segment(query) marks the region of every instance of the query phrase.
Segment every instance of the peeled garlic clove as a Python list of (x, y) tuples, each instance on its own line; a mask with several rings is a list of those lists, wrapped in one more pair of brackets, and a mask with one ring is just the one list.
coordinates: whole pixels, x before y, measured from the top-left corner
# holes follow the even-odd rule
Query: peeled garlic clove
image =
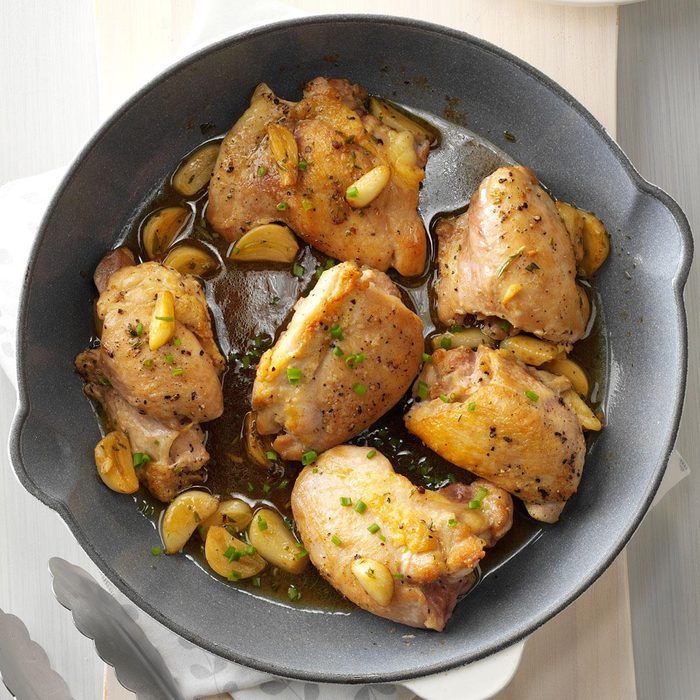
[(129, 494), (137, 491), (139, 487), (139, 481), (134, 467), (130, 442), (127, 436), (121, 431), (112, 431), (99, 441), (94, 450), (94, 457), (98, 473), (103, 482), (111, 489), (119, 493)]
[(174, 335), (176, 330), (175, 315), (175, 307), (173, 294), (170, 291), (166, 290), (158, 293), (155, 304), (149, 328), (149, 346), (150, 350), (155, 351), (170, 341)]
[(210, 528), (214, 526), (229, 527), (233, 528), (237, 532), (241, 532), (248, 526), (252, 519), (253, 515), (252, 508), (246, 503), (239, 499), (232, 499), (220, 503), (215, 513), (200, 524), (199, 528), (199, 532), (203, 539), (205, 539)]
[(233, 260), (244, 261), (277, 262), (290, 263), (294, 261), (299, 249), (295, 236), (288, 227), (278, 224), (263, 224), (250, 230), (239, 239), (232, 247), (229, 253), (229, 258)]
[(256, 429), (255, 412), (248, 412), (244, 418), (243, 425), (243, 440), (247, 455), (256, 465), (266, 468), (270, 467), (270, 462), (265, 453), (269, 450), (263, 442)]
[(374, 168), (363, 175), (347, 188), (345, 197), (347, 202), (354, 208), (361, 208), (365, 207), (378, 197), (387, 185), (391, 177), (391, 169), (385, 165), (379, 165)]
[(602, 222), (595, 216), (587, 212), (580, 212), (583, 219), (583, 258), (579, 266), (583, 277), (588, 278), (592, 277), (609, 255), (610, 246), (608, 234)]
[(557, 358), (543, 364), (541, 368), (553, 374), (567, 378), (576, 392), (583, 397), (587, 396), (589, 392), (589, 383), (585, 372), (579, 364), (568, 358)]
[(213, 173), (220, 147), (220, 142), (206, 144), (198, 149), (187, 158), (178, 169), (172, 179), (172, 185), (183, 196), (193, 196), (207, 185)]
[(290, 130), (280, 124), (272, 123), (267, 126), (270, 150), (280, 172), (280, 177), (283, 185), (288, 187), (295, 184), (298, 176), (298, 167), (299, 163), (298, 152), (298, 148), (294, 136)]
[(492, 346), (494, 342), (489, 338), (478, 328), (468, 328), (460, 331), (443, 333), (431, 338), (431, 344), (434, 350), (443, 347), (446, 349), (457, 347), (468, 347), (476, 350), (480, 344), (484, 344)]
[(168, 207), (155, 212), (149, 216), (143, 227), (141, 237), (143, 247), (149, 260), (156, 258), (163, 254), (183, 229), (191, 215), (191, 211), (183, 207)]
[(584, 253), (583, 244), (583, 229), (584, 221), (580, 210), (568, 203), (557, 201), (555, 205), (568, 233), (574, 247), (575, 259), (578, 265), (581, 261)]
[(372, 559), (366, 558), (361, 558), (352, 561), (351, 570), (362, 589), (379, 605), (383, 607), (388, 606), (393, 598), (394, 588), (394, 579), (389, 569), (382, 563)]
[(500, 348), (510, 353), (523, 363), (534, 366), (539, 366), (556, 358), (559, 353), (559, 348), (555, 345), (549, 342), (525, 335), (517, 335), (504, 339), (500, 344)]
[(302, 545), (297, 541), (279, 513), (268, 508), (261, 508), (255, 512), (253, 519), (248, 528), (248, 539), (266, 561), (292, 574), (299, 574), (305, 569), (308, 563), (308, 557)]
[(224, 527), (212, 526), (207, 532), (205, 546), (205, 557), (208, 564), (216, 573), (233, 581), (248, 578), (256, 575), (262, 571), (266, 565), (265, 561), (257, 554), (254, 547), (232, 536)]
[(219, 499), (203, 490), (191, 490), (179, 494), (168, 506), (163, 516), (161, 524), (161, 531), (166, 553), (170, 554), (179, 552), (184, 546), (194, 532), (198, 525), (215, 513), (219, 504)]
[(438, 139), (437, 133), (428, 126), (421, 123), (416, 118), (412, 118), (405, 114), (386, 102), (375, 97), (371, 97), (369, 105), (371, 114), (387, 126), (400, 132), (405, 131), (409, 132), (419, 141), (426, 141), (430, 144), (436, 143)]
[(575, 413), (583, 429), (593, 431), (600, 431), (602, 428), (602, 423), (595, 415), (591, 409), (579, 395), (573, 390), (568, 390), (562, 394), (562, 398), (569, 409)]
[(185, 243), (175, 247), (169, 251), (163, 262), (164, 265), (175, 269), (182, 274), (190, 274), (202, 277), (206, 277), (218, 271), (220, 267), (219, 263), (215, 256), (207, 250), (198, 246), (189, 243)]

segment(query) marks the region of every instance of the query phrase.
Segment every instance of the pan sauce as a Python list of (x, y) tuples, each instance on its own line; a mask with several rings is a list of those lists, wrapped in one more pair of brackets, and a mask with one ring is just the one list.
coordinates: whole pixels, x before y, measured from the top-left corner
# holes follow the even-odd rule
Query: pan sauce
[[(206, 219), (207, 191), (189, 199), (182, 197), (168, 182), (156, 187), (147, 207), (138, 212), (124, 242), (135, 254), (137, 262), (148, 260), (142, 245), (143, 223), (153, 211), (170, 206), (186, 206), (194, 213), (177, 239), (194, 239), (222, 261), (221, 271), (203, 282), (222, 352), (230, 361), (223, 379), (224, 415), (207, 425), (210, 457), (206, 487), (223, 498), (238, 497), (254, 505), (271, 505), (291, 522), (290, 494), (292, 485), (301, 465), (280, 460), (269, 470), (259, 466), (247, 456), (243, 440), (243, 422), (249, 408), (257, 358), (271, 345), (286, 326), (296, 300), (310, 291), (322, 270), (332, 261), (301, 241), (297, 261), (304, 268), (302, 277), (294, 276), (291, 265), (271, 263), (237, 263), (227, 260), (228, 244), (209, 228)], [(396, 469), (416, 484), (435, 489), (454, 481), (470, 482), (473, 478), (469, 473), (449, 463), (425, 447), (419, 439), (406, 430), (402, 418), (412, 399), (407, 394), (390, 412), (350, 442), (373, 447), (385, 454)], [(430, 206), (424, 206), (422, 193), (420, 211), (426, 224), (431, 228), (439, 211), (454, 211), (455, 188), (462, 191), (460, 212), (481, 178), (510, 159), (495, 147), (460, 127), (432, 115), (420, 114), (441, 135), (440, 144), (428, 160), (426, 182), (436, 177), (430, 171), (439, 167), (439, 155), (446, 143), (460, 147), (466, 172), (447, 196), (452, 200), (439, 209), (431, 196)], [(301, 595), (296, 604), (306, 608), (328, 610), (352, 609), (350, 605), (310, 565), (302, 575), (292, 575), (269, 566), (259, 577), (238, 582), (221, 581), (256, 595), (289, 603), (288, 588), (294, 585)], [(530, 518), (516, 498), (513, 527), (484, 557), (474, 585), (495, 572), (501, 565), (536, 539), (547, 526)], [(429, 270), (419, 278), (405, 279), (392, 270), (389, 274), (401, 290), (405, 301), (423, 319), (426, 335), (435, 331), (432, 283), (435, 265), (431, 262)], [(585, 338), (577, 343), (571, 356), (582, 364), (593, 381), (592, 399), (599, 399), (604, 353), (597, 320), (593, 321)], [(142, 490), (135, 497), (140, 511), (156, 525), (165, 507)], [(183, 551), (212, 576), (216, 576), (205, 562), (203, 542), (196, 533)], [(595, 319), (596, 298), (591, 299)]]

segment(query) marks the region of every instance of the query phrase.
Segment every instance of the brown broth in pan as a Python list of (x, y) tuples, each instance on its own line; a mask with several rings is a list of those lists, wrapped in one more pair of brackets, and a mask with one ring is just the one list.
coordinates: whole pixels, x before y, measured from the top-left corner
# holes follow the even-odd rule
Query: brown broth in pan
[[(222, 263), (221, 271), (204, 283), (221, 350), (230, 362), (223, 379), (224, 413), (220, 418), (203, 426), (208, 432), (207, 448), (211, 455), (205, 487), (224, 498), (237, 497), (254, 506), (263, 504), (276, 508), (293, 528), (290, 504), (291, 490), (301, 465), (280, 460), (267, 470), (249, 459), (243, 441), (243, 421), (250, 408), (250, 399), (257, 360), (286, 327), (296, 300), (310, 292), (322, 270), (333, 262), (301, 241), (297, 261), (304, 269), (302, 277), (293, 276), (291, 264), (234, 263), (227, 259), (228, 244), (208, 227), (205, 215), (207, 203), (206, 191), (191, 199), (181, 197), (168, 182), (157, 188), (148, 205), (137, 216), (123, 243), (131, 249), (139, 262), (147, 260), (140, 239), (141, 226), (151, 212), (166, 206), (186, 206), (194, 213), (177, 240), (194, 239), (215, 253)], [(382, 451), (399, 472), (415, 483), (434, 490), (454, 481), (470, 482), (474, 477), (435, 454), (404, 428), (403, 416), (411, 402), (410, 391), (390, 412), (350, 442)], [(336, 611), (352, 608), (310, 565), (302, 575), (291, 575), (270, 566), (258, 577), (238, 582), (225, 582), (250, 593), (289, 603), (288, 588), (293, 584), (302, 596), (293, 604), (308, 608)], [(483, 559), (475, 585), (532, 542), (548, 527), (530, 518), (516, 498), (513, 528)], [(434, 310), (434, 250), (430, 251), (431, 266), (421, 278), (403, 278), (393, 271), (389, 274), (402, 291), (404, 301), (422, 317), (427, 337), (438, 327)], [(600, 400), (604, 351), (599, 330), (599, 321), (595, 318), (586, 337), (576, 345), (572, 355), (586, 370), (592, 380), (592, 398)], [(139, 510), (157, 526), (165, 506), (142, 490), (135, 496)], [(215, 578), (205, 561), (202, 540), (195, 532), (184, 552)], [(483, 148), (493, 160), (495, 150), (473, 138), (470, 148)], [(444, 120), (427, 118), (435, 126), (444, 129)], [(594, 293), (590, 293), (593, 315), (597, 306)], [(431, 231), (433, 221), (425, 220), (426, 228)], [(464, 206), (471, 192), (464, 192)]]

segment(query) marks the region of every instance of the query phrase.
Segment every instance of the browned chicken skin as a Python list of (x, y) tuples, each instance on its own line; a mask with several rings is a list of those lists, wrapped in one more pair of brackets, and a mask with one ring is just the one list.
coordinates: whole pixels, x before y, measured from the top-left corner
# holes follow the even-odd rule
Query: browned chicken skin
[[(224, 138), (209, 189), (208, 220), (214, 229), (233, 242), (255, 225), (277, 221), (285, 222), (303, 239), (325, 254), (341, 260), (349, 260), (384, 271), (393, 266), (403, 275), (416, 275), (423, 272), (426, 260), (426, 232), (417, 211), (418, 192), (429, 147), (427, 140), (419, 142), (407, 132), (396, 132), (365, 111), (364, 104), (367, 96), (363, 89), (344, 80), (317, 78), (305, 86), (303, 99), (297, 103), (279, 100), (264, 83), (255, 90), (250, 106)], [(366, 207), (355, 210), (345, 199), (346, 190), (362, 175), (380, 164), (391, 167), (391, 179), (379, 196)], [(271, 144), (269, 125), (284, 127), (296, 153), (280, 159)]]
[[(414, 627), (442, 630), (452, 613), (458, 596), (472, 586), (474, 569), (484, 555), (484, 548), (491, 546), (509, 530), (512, 523), (512, 500), (506, 492), (483, 480), (478, 480), (469, 485), (455, 484), (436, 492), (416, 487), (406, 478), (395, 473), (389, 461), (379, 453), (369, 456), (367, 447), (342, 445), (325, 452), (314, 465), (307, 466), (298, 477), (292, 493), (292, 507), (298, 530), (312, 562), (332, 585), (355, 604), (377, 615)], [(378, 601), (360, 582), (352, 568), (357, 559), (369, 560), (370, 585), (383, 577), (385, 600)]]
[(374, 422), (397, 402), (409, 387), (419, 369), (423, 347), (422, 324), (419, 318), (403, 304), (396, 287), (385, 274), (346, 262), (338, 265), (323, 273), (309, 296), (299, 300), (290, 323), (275, 345), (262, 356), (258, 366), (252, 397), (252, 407), (257, 413), (257, 431), (264, 435), (280, 433), (273, 447), (286, 459), (300, 459), (305, 450), (320, 452), (349, 439)]
[(480, 318), (496, 317), (507, 320), (513, 327), (557, 343), (572, 343), (582, 337), (588, 320), (588, 306), (584, 291), (576, 285), (576, 259), (574, 245), (552, 199), (541, 187), (532, 171), (523, 166), (511, 166), (498, 169), (484, 180), (472, 197), (468, 211), (454, 218), (444, 219), (437, 225), (439, 278), (436, 287), (438, 316), (446, 325), (461, 322), (465, 315), (473, 314)]
[[(76, 359), (76, 367), (86, 381), (86, 393), (102, 405), (110, 428), (124, 431), (129, 437), (133, 451), (148, 454), (151, 460), (140, 472), (140, 478), (158, 499), (168, 501), (184, 487), (203, 480), (202, 468), (210, 458), (204, 447), (204, 435), (198, 423), (215, 419), (223, 412), (223, 397), (219, 378), (225, 363), (215, 343), (205, 298), (197, 280), (152, 262), (136, 265), (119, 250), (109, 253), (96, 270), (95, 281), (101, 293), (97, 305), (97, 314), (102, 323), (100, 347), (80, 354)], [(173, 340), (154, 351), (149, 349), (149, 330), (156, 294), (163, 290), (171, 291), (175, 300), (176, 331)]]
[(585, 457), (585, 443), (578, 417), (564, 404), (560, 394), (571, 387), (568, 380), (526, 367), (503, 352), (481, 345), (477, 351), (466, 348), (436, 351), (418, 379), (427, 385), (428, 398), (413, 405), (404, 418), (407, 428), (438, 454), (455, 464), (493, 482), (523, 500), (531, 516), (546, 522), (556, 521), (567, 500), (578, 488)]

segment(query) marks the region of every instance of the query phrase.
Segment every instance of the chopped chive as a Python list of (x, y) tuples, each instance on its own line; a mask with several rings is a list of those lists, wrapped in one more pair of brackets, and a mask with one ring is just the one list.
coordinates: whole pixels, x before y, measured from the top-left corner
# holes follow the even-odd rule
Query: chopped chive
[(258, 515), (257, 520), (257, 524), (260, 531), (264, 531), (268, 529), (268, 525), (266, 520), (260, 515)]
[(454, 324), (450, 327), (449, 332), (454, 334), (460, 332), (464, 330), (463, 326), (459, 324)]
[(380, 529), (380, 528), (377, 523), (373, 523), (367, 528), (370, 533), (372, 534), (376, 534)]
[(331, 325), (330, 333), (333, 338), (337, 340), (343, 340), (343, 336), (342, 329), (340, 325), (336, 323), (332, 327)]
[(302, 278), (304, 274), (305, 270), (305, 268), (300, 264), (296, 262), (293, 264), (292, 271), (292, 275), (298, 278)]
[(476, 409), (476, 403), (474, 402), (470, 402), (467, 406), (467, 410), (470, 412), (474, 412)]
[(153, 358), (148, 358), (142, 362), (142, 365), (146, 368), (151, 368), (154, 366), (154, 362)]
[(136, 452), (132, 454), (133, 466), (137, 468), (142, 466), (146, 464), (151, 461), (151, 457), (146, 453), (140, 452)]
[(296, 559), (300, 559), (305, 557), (309, 555), (306, 549), (301, 545), (297, 545), (299, 549), (299, 551), (294, 555)]
[(422, 360), (424, 363), (428, 363), (432, 361), (432, 356), (429, 354), (424, 352), (422, 355)]
[(366, 454), (366, 458), (369, 459), (371, 459), (375, 457), (377, 453), (377, 451), (373, 449)]
[(175, 320), (173, 316), (156, 316), (155, 318), (162, 321), (167, 322), (172, 322)]
[(151, 554), (154, 556), (158, 556), (162, 554), (162, 548), (158, 546), (155, 546), (151, 548)]
[(344, 354), (342, 350), (339, 346), (334, 346), (333, 350), (333, 354), (337, 357), (342, 357)]
[(344, 496), (340, 496), (340, 502), (342, 506), (351, 506), (352, 504), (352, 499), (348, 497)]
[(419, 381), (417, 385), (417, 394), (419, 398), (423, 400), (428, 397), (428, 384), (423, 381)]
[(167, 364), (171, 364), (174, 362), (174, 358), (173, 354), (169, 353), (164, 357), (165, 361)]
[(99, 379), (100, 383), (105, 386), (111, 386), (111, 384), (109, 380), (104, 376), (100, 376)]
[(269, 169), (265, 166), (259, 166), (257, 170), (257, 176), (262, 177), (266, 175)]
[(315, 208), (312, 202), (308, 200), (304, 199), (303, 201), (302, 199), (302, 207), (304, 211), (309, 211)]
[(260, 576), (256, 576), (251, 578), (251, 584), (253, 587), (260, 588), (261, 586), (261, 580)]
[(308, 167), (308, 163), (305, 159), (301, 159), (298, 164), (298, 166), (299, 170), (306, 171)]
[(381, 532), (377, 534), (377, 536), (382, 542), (386, 542), (386, 538)]
[(252, 545), (247, 545), (244, 550), (244, 554), (247, 556), (252, 556), (256, 554), (257, 553), (257, 549)]
[(441, 337), (440, 343), (440, 347), (447, 350), (451, 348), (452, 344), (452, 337), (446, 334)]
[(442, 401), (445, 403), (449, 403), (452, 401), (452, 397), (445, 394), (441, 394), (439, 397), (441, 401)]
[(280, 201), (276, 206), (277, 210), (281, 210), (280, 211), (288, 209), (289, 207), (288, 203), (284, 201)]
[(141, 336), (143, 332), (144, 328), (143, 324), (140, 321), (136, 326), (136, 327), (135, 331), (137, 336)]
[(346, 189), (346, 197), (351, 198), (357, 198), (359, 194), (358, 188), (354, 185), (351, 186)]
[(228, 559), (230, 561), (232, 561), (237, 551), (235, 547), (231, 546), (230, 546), (225, 550), (224, 555), (224, 557)]
[(232, 570), (229, 574), (227, 578), (231, 581), (237, 581), (241, 579), (241, 573), (235, 570)]
[(271, 486), (267, 483), (265, 483), (262, 488), (264, 493), (267, 494), (269, 494), (271, 490)]
[(525, 396), (529, 399), (534, 402), (538, 401), (539, 397), (537, 393), (532, 390), (528, 390), (526, 391), (525, 392)]
[(265, 453), (266, 458), (271, 461), (275, 461), (279, 458), (278, 457), (277, 453), (271, 450)]
[(448, 526), (452, 528), (456, 527), (457, 525), (457, 520), (453, 518), (452, 518), (448, 520)]
[(469, 509), (477, 509), (481, 508), (483, 499), (488, 493), (487, 489), (480, 487), (475, 496), (473, 500), (469, 501), (468, 506)]
[(362, 514), (366, 511), (367, 507), (367, 506), (362, 500), (358, 500), (355, 506), (354, 510), (359, 513)]
[(173, 345), (177, 347), (180, 347), (182, 344), (182, 340), (178, 337), (174, 337), (173, 340)]
[(284, 478), (278, 485), (278, 488), (281, 489), (286, 489), (289, 484), (289, 479)]
[(298, 384), (302, 376), (302, 373), (300, 369), (291, 367), (288, 367), (286, 371), (287, 378), (290, 384), (294, 385)]
[(251, 494), (254, 490), (254, 486), (251, 482), (247, 482), (247, 489)]
[(316, 461), (318, 454), (313, 450), (305, 452), (302, 456), (302, 465), (306, 466)]
[(181, 368), (172, 368), (171, 371), (172, 376), (179, 376), (183, 374), (185, 369)]
[(292, 584), (288, 588), (287, 592), (288, 598), (292, 601), (298, 600), (301, 596), (301, 594), (296, 586)]
[(342, 546), (343, 542), (342, 541), (337, 535), (333, 535), (331, 538), (332, 543), (338, 547)]
[(364, 395), (367, 391), (367, 386), (361, 383), (355, 383), (352, 388), (355, 393), (359, 395)]
[(502, 330), (507, 333), (511, 330), (511, 325), (507, 320), (503, 320), (499, 325)]

